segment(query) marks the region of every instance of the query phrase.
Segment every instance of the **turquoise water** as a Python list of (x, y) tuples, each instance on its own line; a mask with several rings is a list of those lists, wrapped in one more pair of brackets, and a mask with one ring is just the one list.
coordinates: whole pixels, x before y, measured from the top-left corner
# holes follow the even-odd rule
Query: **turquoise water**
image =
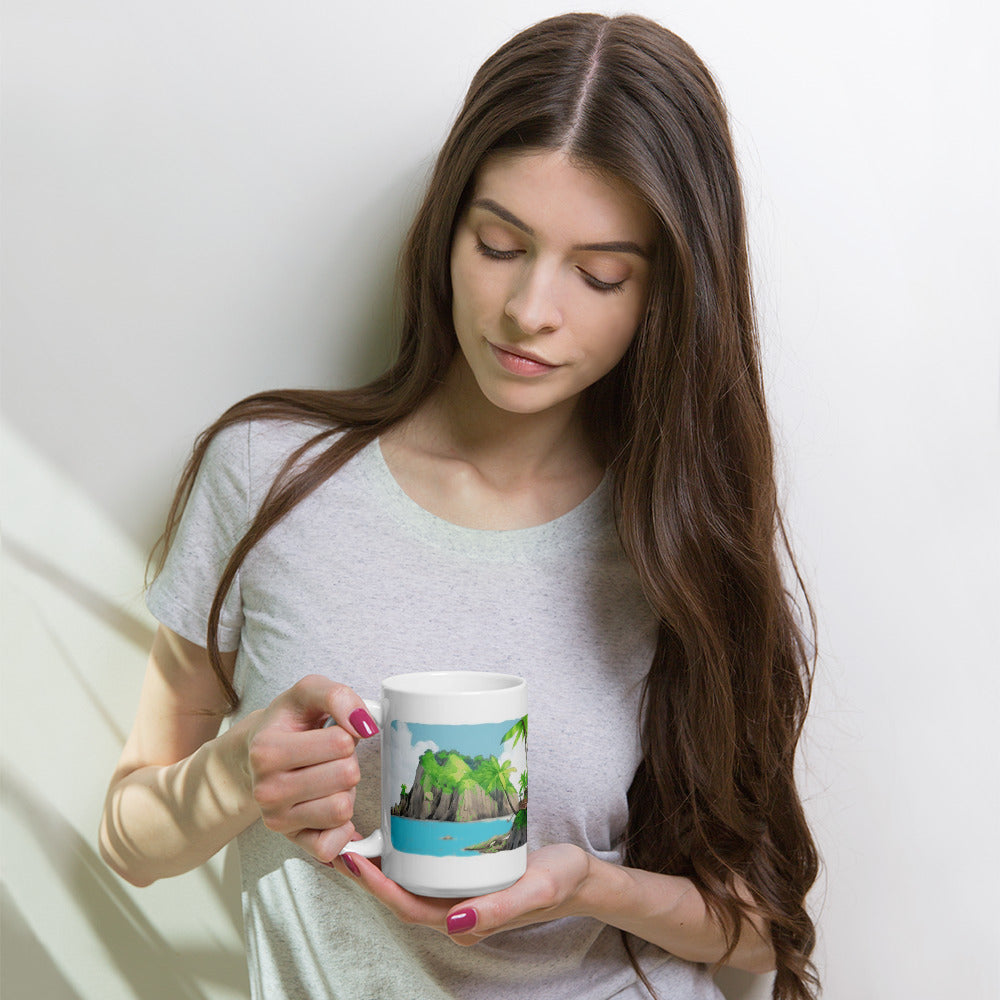
[(440, 857), (458, 855), (466, 857), (478, 857), (477, 852), (466, 852), (463, 848), (485, 841), (494, 836), (509, 831), (512, 825), (512, 818), (465, 822), (447, 822), (427, 820), (417, 820), (396, 816), (390, 816), (392, 846), (399, 851)]

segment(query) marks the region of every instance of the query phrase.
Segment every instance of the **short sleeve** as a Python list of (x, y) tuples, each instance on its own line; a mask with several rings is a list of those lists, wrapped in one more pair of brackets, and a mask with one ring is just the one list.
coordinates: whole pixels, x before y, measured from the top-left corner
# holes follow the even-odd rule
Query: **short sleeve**
[[(250, 425), (248, 421), (225, 428), (216, 435), (206, 451), (162, 570), (150, 586), (146, 598), (148, 608), (157, 620), (183, 637), (202, 646), (206, 646), (209, 614), (218, 584), (234, 548), (249, 526), (249, 453)], [(239, 573), (224, 601), (218, 632), (219, 650), (232, 651), (238, 647), (243, 620)]]

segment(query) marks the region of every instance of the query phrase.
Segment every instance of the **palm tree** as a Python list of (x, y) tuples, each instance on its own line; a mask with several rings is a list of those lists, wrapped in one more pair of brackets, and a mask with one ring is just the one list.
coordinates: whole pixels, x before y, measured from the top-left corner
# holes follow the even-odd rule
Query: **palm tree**
[[(522, 739), (525, 745), (525, 756), (527, 752), (528, 726), (528, 718), (526, 714), (514, 724), (504, 735), (501, 741), (503, 744), (512, 739), (511, 749), (515, 748)], [(523, 809), (526, 802), (527, 792), (527, 772), (526, 770), (519, 775), (519, 788), (521, 801), (516, 811)]]
[(511, 778), (517, 772), (510, 760), (502, 763), (494, 756), (490, 756), (480, 767), (477, 772), (477, 779), (488, 794), (500, 789), (509, 804), (512, 814), (517, 813), (517, 806), (511, 798), (511, 793), (516, 794)]
[(509, 740), (513, 739), (512, 746), (516, 747), (519, 741), (523, 739), (527, 748), (528, 724), (528, 718), (526, 714), (512, 726), (502, 738), (501, 742), (505, 743)]

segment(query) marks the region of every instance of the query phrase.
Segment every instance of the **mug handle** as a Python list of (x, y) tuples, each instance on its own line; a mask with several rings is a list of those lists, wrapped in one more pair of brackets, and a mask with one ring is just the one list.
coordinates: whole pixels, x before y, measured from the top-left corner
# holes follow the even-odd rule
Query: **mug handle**
[[(374, 858), (382, 855), (384, 846), (383, 834), (381, 829), (376, 829), (372, 834), (358, 841), (352, 841), (342, 850), (341, 854), (348, 852), (367, 858)], [(366, 699), (362, 699), (381, 731), (383, 723), (381, 703)]]

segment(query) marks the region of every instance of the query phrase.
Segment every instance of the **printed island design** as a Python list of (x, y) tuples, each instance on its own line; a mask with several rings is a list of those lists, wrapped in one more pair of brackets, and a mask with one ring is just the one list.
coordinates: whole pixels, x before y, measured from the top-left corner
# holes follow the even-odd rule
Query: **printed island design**
[(392, 774), (386, 776), (399, 791), (398, 802), (391, 808), (390, 827), (392, 845), (397, 851), (434, 856), (467, 856), (513, 850), (527, 843), (527, 716), (498, 723), (467, 725), (426, 725), (393, 720), (390, 727)]

